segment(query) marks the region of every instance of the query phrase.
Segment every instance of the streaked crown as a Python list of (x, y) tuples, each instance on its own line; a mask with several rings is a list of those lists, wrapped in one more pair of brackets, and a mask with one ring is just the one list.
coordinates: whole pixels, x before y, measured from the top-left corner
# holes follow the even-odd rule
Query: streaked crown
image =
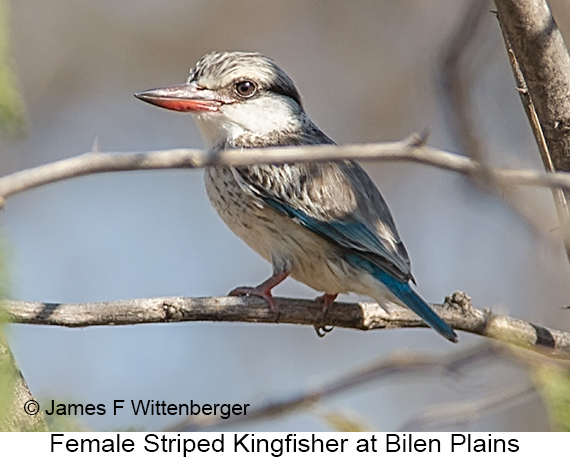
[(290, 77), (271, 59), (257, 53), (235, 51), (231, 52), (212, 52), (201, 58), (190, 72), (190, 76), (185, 84), (154, 89), (134, 94), (140, 99), (158, 106), (172, 110), (192, 113), (206, 145), (211, 150), (215, 149), (219, 150), (233, 148), (299, 144), (332, 143), (330, 139), (312, 123), (304, 111), (299, 93)]
[(187, 82), (213, 90), (219, 90), (234, 85), (240, 81), (253, 81), (258, 85), (257, 94), (267, 91), (290, 97), (302, 108), (302, 101), (299, 93), (290, 77), (271, 59), (260, 54), (251, 52), (233, 51), (229, 52), (213, 52), (205, 55), (199, 60), (191, 71)]

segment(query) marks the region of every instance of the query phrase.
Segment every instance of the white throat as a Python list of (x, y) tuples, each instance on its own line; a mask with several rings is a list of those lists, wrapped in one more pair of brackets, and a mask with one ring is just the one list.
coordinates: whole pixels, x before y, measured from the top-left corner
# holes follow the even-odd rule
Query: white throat
[(245, 134), (262, 137), (274, 132), (296, 131), (301, 128), (304, 120), (304, 115), (295, 104), (279, 96), (267, 96), (236, 103), (223, 105), (218, 112), (203, 112), (193, 113), (205, 145), (209, 149), (221, 144), (225, 144)]

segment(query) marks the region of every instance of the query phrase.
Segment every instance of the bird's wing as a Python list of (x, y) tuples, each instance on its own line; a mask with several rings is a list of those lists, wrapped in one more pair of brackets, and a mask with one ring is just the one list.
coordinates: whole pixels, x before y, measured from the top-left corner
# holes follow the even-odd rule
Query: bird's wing
[(406, 282), (412, 278), (409, 258), (397, 232), (395, 225), (386, 203), (369, 176), (358, 164), (348, 161), (340, 162), (308, 163), (278, 165), (259, 165), (235, 168), (234, 173), (239, 183), (264, 203), (280, 213), (287, 216), (322, 237), (367, 259), (402, 282)]

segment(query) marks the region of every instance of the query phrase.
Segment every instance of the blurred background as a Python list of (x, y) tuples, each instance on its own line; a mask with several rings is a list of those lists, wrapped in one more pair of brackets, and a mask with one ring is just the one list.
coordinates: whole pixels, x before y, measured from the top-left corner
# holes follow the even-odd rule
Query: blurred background
[[(463, 153), (442, 82), (442, 62), (472, 2), (448, 0), (419, 1), (267, 0), (228, 1), (214, 0), (85, 0), (81, 2), (29, 0), (8, 2), (9, 50), (27, 114), (27, 132), (0, 140), (0, 164), (3, 175), (89, 151), (97, 136), (102, 151), (136, 151), (203, 146), (191, 116), (156, 109), (133, 98), (133, 92), (184, 82), (191, 67), (203, 54), (215, 50), (250, 50), (270, 56), (293, 78), (315, 123), (339, 143), (390, 141), (429, 128), (431, 146)], [(220, 296), (239, 285), (255, 285), (270, 275), (271, 267), (226, 228), (206, 199), (202, 171), (175, 170), (119, 173), (84, 177), (43, 187), (11, 197), (0, 217), (11, 276), (10, 292), (13, 299), (71, 303), (158, 296)], [(29, 387), (45, 408), (50, 400), (111, 405), (114, 399), (212, 403), (249, 403), (255, 406), (318, 386), (400, 351), (449, 355), (481, 342), (482, 338), (460, 333), (460, 344), (454, 347), (430, 329), (362, 332), (337, 329), (321, 340), (310, 327), (213, 323), (183, 323), (127, 327), (74, 329), (13, 325), (8, 328), (8, 340)], [(475, 305), (555, 328), (568, 329), (569, 264), (556, 233), (557, 222), (549, 190), (535, 189), (516, 192), (523, 204), (516, 209), (461, 176), (413, 163), (365, 163), (388, 202), (411, 257), (419, 292), (428, 300), (442, 303), (444, 296), (460, 288), (472, 296)], [(335, 429), (327, 415), (337, 413), (373, 430), (395, 431), (438, 405), (479, 400), (529, 383), (529, 373), (518, 365), (491, 361), (458, 377), (416, 376), (402, 380), (384, 380), (322, 402), (316, 408), (243, 427), (252, 430), (318, 431)], [(543, 168), (517, 93), (497, 22), (489, 2), (469, 50), (457, 65), (469, 83), (471, 123), (487, 161), (493, 165), (539, 169)], [(538, 431), (550, 428), (546, 409), (536, 393), (504, 406), (426, 429), (489, 431)], [(175, 423), (175, 416), (84, 416), (77, 423), (90, 430), (157, 430)], [(315, 297), (316, 292), (290, 279), (276, 289), (276, 295)], [(550, 3), (564, 35), (569, 38), (569, 7), (561, 0)], [(531, 222), (521, 214), (534, 214)]]

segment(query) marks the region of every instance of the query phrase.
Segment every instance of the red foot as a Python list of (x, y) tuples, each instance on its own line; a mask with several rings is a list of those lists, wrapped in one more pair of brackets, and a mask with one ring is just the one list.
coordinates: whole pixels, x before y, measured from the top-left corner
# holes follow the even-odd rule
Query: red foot
[(337, 298), (338, 294), (330, 294), (326, 293), (316, 298), (316, 301), (322, 303), (322, 310), (325, 315), (328, 311), (328, 310), (335, 300)]
[(269, 304), (272, 311), (277, 313), (278, 309), (278, 305), (275, 301), (271, 293), (271, 289), (263, 290), (258, 286), (256, 287), (239, 287), (232, 290), (228, 295), (232, 296), (249, 295), (257, 296), (263, 298)]
[(272, 295), (271, 290), (285, 279), (289, 275), (289, 271), (285, 271), (281, 272), (275, 273), (272, 276), (262, 283), (255, 287), (239, 287), (232, 290), (229, 294), (230, 296), (251, 295), (260, 297), (266, 300), (273, 312), (277, 312), (279, 307)]

